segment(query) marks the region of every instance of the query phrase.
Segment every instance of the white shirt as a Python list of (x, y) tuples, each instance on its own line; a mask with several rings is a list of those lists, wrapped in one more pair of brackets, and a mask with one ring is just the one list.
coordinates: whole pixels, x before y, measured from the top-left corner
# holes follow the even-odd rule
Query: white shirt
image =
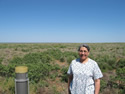
[(97, 63), (93, 60), (89, 58), (88, 62), (84, 63), (84, 64), (80, 62), (80, 59), (76, 59), (72, 61), (69, 67), (67, 74), (72, 75), (73, 73), (73, 79), (71, 83), (70, 84), (70, 88), (71, 94), (94, 94), (95, 87), (94, 82), (94, 80), (99, 78), (103, 77), (102, 73)]

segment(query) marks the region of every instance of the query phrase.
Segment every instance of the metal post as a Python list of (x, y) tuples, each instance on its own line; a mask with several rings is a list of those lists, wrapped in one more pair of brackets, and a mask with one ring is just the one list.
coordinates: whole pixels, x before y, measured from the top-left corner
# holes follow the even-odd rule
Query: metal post
[(28, 68), (25, 66), (19, 66), (15, 68), (16, 75), (15, 84), (15, 94), (29, 94), (29, 82), (28, 75), (27, 71), (28, 73)]

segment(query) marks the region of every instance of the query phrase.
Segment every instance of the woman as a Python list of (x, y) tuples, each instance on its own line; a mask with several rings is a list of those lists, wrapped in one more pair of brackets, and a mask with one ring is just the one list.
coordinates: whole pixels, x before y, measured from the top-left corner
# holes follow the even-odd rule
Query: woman
[(104, 77), (103, 76), (101, 71), (97, 63), (93, 60), (89, 58), (88, 57), (90, 50), (89, 46), (86, 44), (82, 44), (84, 45), (80, 45), (78, 50), (79, 56), (80, 58), (73, 60), (70, 65), (67, 73), (69, 75), (68, 80), (68, 88), (69, 94), (99, 94), (100, 86), (100, 78)]

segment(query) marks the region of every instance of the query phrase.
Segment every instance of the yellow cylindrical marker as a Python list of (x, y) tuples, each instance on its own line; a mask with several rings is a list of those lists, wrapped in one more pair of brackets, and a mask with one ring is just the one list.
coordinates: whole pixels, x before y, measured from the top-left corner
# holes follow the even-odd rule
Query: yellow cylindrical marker
[(15, 72), (18, 73), (24, 73), (28, 72), (28, 67), (24, 66), (19, 66), (15, 68)]
[(17, 66), (15, 69), (16, 76), (15, 83), (15, 94), (29, 94), (29, 85), (28, 72), (28, 67), (24, 66)]

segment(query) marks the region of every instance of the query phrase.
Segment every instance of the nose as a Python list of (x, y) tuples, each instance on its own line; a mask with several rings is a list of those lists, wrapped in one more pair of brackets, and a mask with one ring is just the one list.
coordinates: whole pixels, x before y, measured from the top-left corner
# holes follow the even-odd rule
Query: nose
[(83, 52), (82, 50), (81, 54), (85, 54), (84, 50)]

